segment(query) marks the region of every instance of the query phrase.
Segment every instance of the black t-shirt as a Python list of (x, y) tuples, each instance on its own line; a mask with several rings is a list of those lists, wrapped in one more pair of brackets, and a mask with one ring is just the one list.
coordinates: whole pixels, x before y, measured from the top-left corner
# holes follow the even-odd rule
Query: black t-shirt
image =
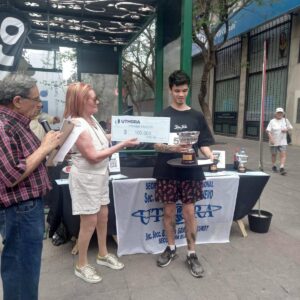
[[(191, 108), (191, 109), (183, 111), (179, 111), (169, 106), (164, 110), (156, 115), (163, 117), (170, 117), (170, 131), (171, 133), (183, 131), (200, 131), (200, 132), (197, 144), (198, 147), (207, 146), (214, 144), (214, 140), (204, 117), (202, 113), (195, 110)], [(170, 166), (167, 162), (169, 159), (179, 158), (183, 155), (180, 153), (160, 153), (159, 151), (157, 158), (156, 164), (154, 168), (153, 177), (159, 179), (193, 180), (204, 180), (205, 178), (203, 173), (202, 168), (178, 168)]]

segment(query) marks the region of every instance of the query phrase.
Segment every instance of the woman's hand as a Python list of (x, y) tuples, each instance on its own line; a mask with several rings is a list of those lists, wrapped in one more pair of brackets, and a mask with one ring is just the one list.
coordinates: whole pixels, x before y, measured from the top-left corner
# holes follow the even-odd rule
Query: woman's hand
[(125, 147), (133, 147), (140, 144), (140, 142), (136, 139), (138, 138), (133, 138), (122, 142), (122, 146)]

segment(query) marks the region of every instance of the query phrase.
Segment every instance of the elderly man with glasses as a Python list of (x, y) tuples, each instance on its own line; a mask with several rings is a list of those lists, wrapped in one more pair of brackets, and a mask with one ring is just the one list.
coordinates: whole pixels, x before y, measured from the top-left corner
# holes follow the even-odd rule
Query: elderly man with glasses
[(30, 129), (29, 124), (31, 120), (37, 113), (40, 106), (39, 91), (35, 80), (27, 76), (18, 74), (10, 74), (0, 81), (0, 201), (0, 219), (4, 225), (3, 231), (4, 235), (3, 248), (1, 259), (1, 274), (3, 285), (3, 300), (24, 299), (38, 299), (38, 288), (40, 272), (44, 225), (43, 201), (41, 197), (48, 192), (51, 187), (44, 163), (46, 156), (59, 145), (60, 132), (49, 131), (41, 142)]

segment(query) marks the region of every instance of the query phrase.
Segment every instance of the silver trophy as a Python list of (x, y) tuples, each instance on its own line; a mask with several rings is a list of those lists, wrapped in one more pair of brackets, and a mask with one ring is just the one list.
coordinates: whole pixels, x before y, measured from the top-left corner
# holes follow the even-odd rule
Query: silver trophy
[(198, 141), (198, 136), (199, 138), (200, 131), (184, 131), (182, 132), (178, 132), (178, 134), (179, 144), (188, 146), (187, 147), (187, 150), (182, 154), (182, 158), (181, 163), (184, 164), (194, 164), (197, 162), (196, 158), (196, 154), (192, 146)]
[(237, 159), (239, 164), (238, 165), (238, 172), (243, 173), (247, 172), (246, 171), (246, 166), (245, 166), (248, 160), (248, 156), (243, 148), (236, 154)]

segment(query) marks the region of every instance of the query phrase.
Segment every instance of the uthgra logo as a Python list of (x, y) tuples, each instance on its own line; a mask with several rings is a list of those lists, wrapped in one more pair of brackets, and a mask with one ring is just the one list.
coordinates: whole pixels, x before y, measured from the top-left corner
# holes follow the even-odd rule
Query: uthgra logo
[(140, 121), (139, 120), (135, 120), (121, 119), (122, 120), (118, 119), (117, 118), (116, 124), (121, 124), (119, 123), (124, 124), (140, 124)]
[(163, 208), (151, 208), (153, 209), (145, 210), (137, 210), (137, 211), (132, 213), (132, 216), (140, 218), (142, 224), (146, 225), (151, 221), (149, 220), (153, 219), (153, 222), (159, 222), (163, 216)]
[[(153, 220), (153, 222), (158, 222), (162, 219), (163, 215), (163, 208), (151, 208), (153, 209), (145, 210), (138, 210), (132, 213), (132, 216), (135, 217), (140, 218), (141, 223), (145, 225), (149, 224), (150, 220)], [(210, 205), (195, 205), (195, 214), (196, 218), (213, 218), (215, 212), (221, 210), (222, 206), (218, 205), (212, 205), (208, 204)], [(176, 208), (176, 224), (183, 224), (184, 220), (182, 214), (182, 205), (177, 203)]]

